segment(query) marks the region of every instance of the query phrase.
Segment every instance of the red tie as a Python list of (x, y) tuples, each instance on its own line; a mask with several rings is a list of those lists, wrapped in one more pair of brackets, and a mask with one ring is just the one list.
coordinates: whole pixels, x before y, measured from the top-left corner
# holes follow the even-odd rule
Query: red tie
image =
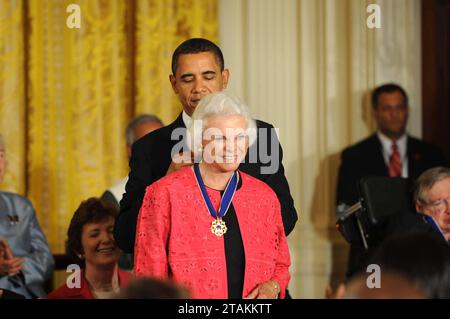
[(396, 142), (393, 142), (392, 147), (392, 151), (389, 162), (389, 176), (392, 177), (401, 177), (402, 163), (401, 165), (400, 154)]

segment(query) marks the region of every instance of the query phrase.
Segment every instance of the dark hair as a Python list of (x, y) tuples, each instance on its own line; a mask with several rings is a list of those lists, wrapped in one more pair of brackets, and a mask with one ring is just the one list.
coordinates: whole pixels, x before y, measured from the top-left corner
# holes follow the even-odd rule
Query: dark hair
[(426, 294), (428, 298), (450, 298), (450, 247), (444, 240), (426, 233), (411, 234), (393, 237), (385, 240), (375, 252), (371, 259), (371, 263), (379, 265), (382, 272), (388, 272), (399, 273), (409, 279), (422, 291)]
[(211, 41), (203, 38), (192, 38), (183, 42), (177, 47), (172, 56), (172, 74), (175, 75), (177, 69), (179, 56), (183, 54), (193, 54), (205, 52), (210, 52), (214, 54), (222, 72), (224, 69), (224, 60), (223, 55), (220, 48), (215, 44)]
[(376, 109), (378, 106), (378, 100), (380, 95), (384, 93), (388, 93), (399, 92), (403, 95), (405, 102), (406, 105), (408, 105), (408, 97), (404, 89), (399, 85), (393, 83), (390, 83), (379, 86), (373, 90), (371, 98), (371, 101), (373, 109)]
[(123, 289), (121, 289), (118, 299), (186, 299), (190, 297), (186, 289), (170, 281), (163, 281), (158, 279), (147, 277), (139, 277), (134, 279)]
[(83, 226), (87, 224), (103, 221), (111, 217), (115, 219), (117, 216), (117, 210), (114, 206), (99, 199), (92, 197), (82, 202), (75, 212), (72, 218), (67, 232), (68, 238), (66, 245), (67, 254), (74, 259), (76, 263), (84, 265), (84, 261), (77, 256), (83, 253), (83, 249), (81, 239)]

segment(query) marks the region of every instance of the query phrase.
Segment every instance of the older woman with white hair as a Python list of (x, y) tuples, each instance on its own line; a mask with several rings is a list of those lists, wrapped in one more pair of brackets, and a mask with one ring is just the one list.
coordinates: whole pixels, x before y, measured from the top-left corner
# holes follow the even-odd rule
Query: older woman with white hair
[(189, 143), (198, 160), (193, 166), (186, 167), (159, 180), (148, 187), (139, 213), (135, 249), (135, 273), (140, 275), (172, 280), (188, 288), (193, 298), (283, 298), (290, 278), (289, 269), (290, 257), (281, 217), (280, 205), (276, 195), (268, 185), (238, 170), (238, 166), (245, 157), (249, 145), (255, 141), (256, 127), (246, 106), (237, 99), (224, 92), (212, 94), (202, 99), (192, 117), (193, 121), (188, 129)]

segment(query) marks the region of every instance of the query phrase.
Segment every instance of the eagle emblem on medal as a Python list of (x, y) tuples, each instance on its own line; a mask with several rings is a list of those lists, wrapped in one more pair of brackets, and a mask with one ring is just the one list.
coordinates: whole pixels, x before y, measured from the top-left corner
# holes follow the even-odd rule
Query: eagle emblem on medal
[(224, 235), (227, 231), (227, 228), (225, 222), (221, 219), (216, 219), (212, 221), (211, 226), (211, 232), (217, 236), (220, 237)]

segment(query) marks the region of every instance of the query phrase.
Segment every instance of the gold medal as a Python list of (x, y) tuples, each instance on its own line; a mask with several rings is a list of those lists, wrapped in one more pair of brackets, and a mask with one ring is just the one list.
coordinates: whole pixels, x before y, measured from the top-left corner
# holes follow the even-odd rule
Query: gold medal
[(224, 235), (227, 231), (227, 228), (225, 223), (222, 219), (216, 218), (218, 219), (213, 220), (211, 224), (211, 232), (217, 236), (220, 237)]

